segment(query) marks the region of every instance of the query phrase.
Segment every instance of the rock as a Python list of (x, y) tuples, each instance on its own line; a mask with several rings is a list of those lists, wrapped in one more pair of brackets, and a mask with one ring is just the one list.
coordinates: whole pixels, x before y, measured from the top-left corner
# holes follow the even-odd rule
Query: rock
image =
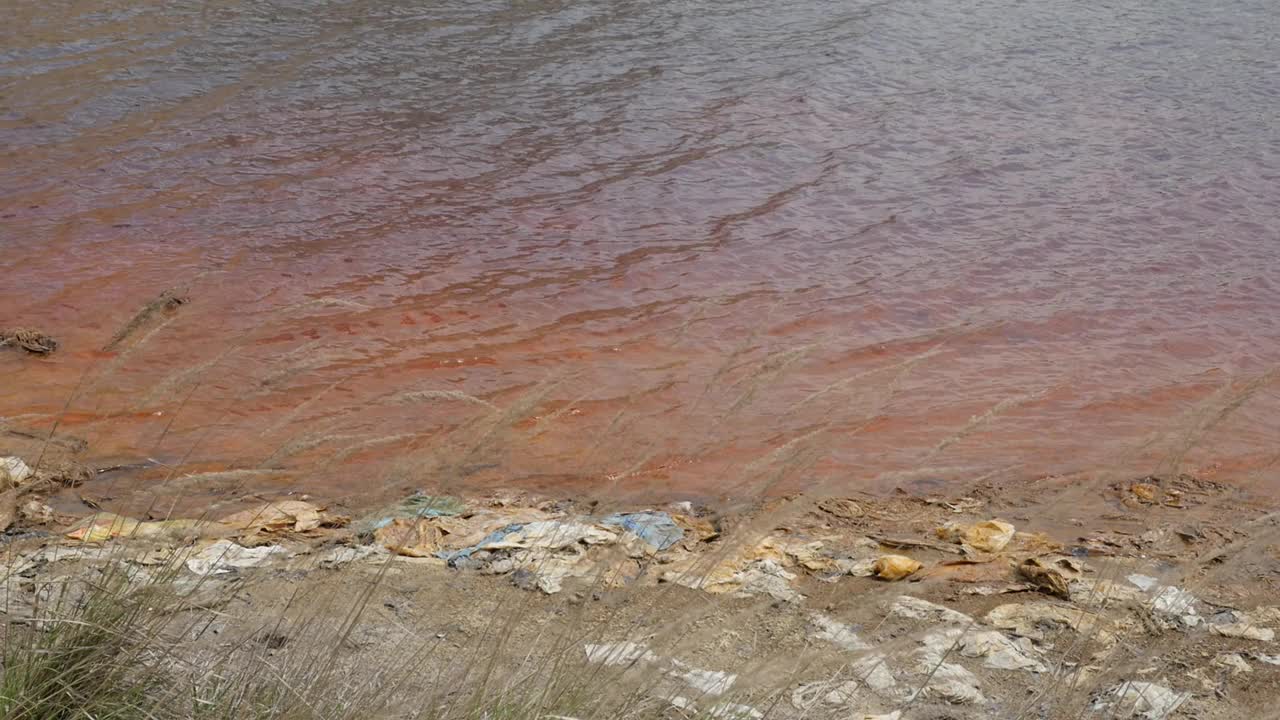
[(1190, 697), (1190, 693), (1177, 693), (1167, 687), (1149, 682), (1127, 681), (1114, 687), (1095, 705), (1095, 709), (1106, 709), (1116, 717), (1125, 718), (1140, 718), (1144, 720), (1165, 720)]
[(889, 610), (890, 616), (933, 623), (946, 623), (966, 626), (975, 624), (974, 619), (968, 615), (922, 599), (914, 596), (902, 595), (895, 599)]
[(976, 658), (983, 658), (985, 667), (1006, 670), (1022, 670), (1038, 673), (1047, 672), (1048, 668), (1036, 657), (1036, 652), (1030, 640), (1024, 637), (1015, 641), (996, 631), (968, 632), (960, 638), (958, 645), (959, 654), (965, 657)]
[(876, 576), (884, 580), (891, 581), (900, 580), (913, 574), (922, 568), (923, 564), (909, 557), (898, 555), (885, 555), (876, 560), (873, 567)]
[(15, 456), (0, 457), (0, 487), (12, 488), (22, 486), (34, 475), (34, 471), (20, 458)]
[(970, 549), (985, 553), (997, 553), (1004, 549), (1014, 537), (1016, 529), (1013, 525), (1001, 520), (989, 520), (967, 526), (951, 523), (938, 529), (937, 535), (942, 539), (960, 543)]
[(831, 643), (847, 651), (856, 652), (868, 649), (871, 647), (861, 640), (852, 626), (845, 624), (819, 613), (810, 614), (811, 632), (811, 637)]

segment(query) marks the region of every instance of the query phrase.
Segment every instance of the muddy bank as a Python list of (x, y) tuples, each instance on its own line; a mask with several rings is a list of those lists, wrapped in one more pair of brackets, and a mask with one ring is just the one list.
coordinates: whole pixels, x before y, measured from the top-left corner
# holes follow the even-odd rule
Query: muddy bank
[[(299, 498), (268, 500), (213, 519), (136, 519), (104, 512), (80, 518), (24, 513), (6, 543), (8, 623), (34, 623), (52, 587), (64, 592), (109, 567), (124, 568), (140, 583), (173, 569), (172, 581), (191, 600), (184, 614), (207, 614), (216, 631), (178, 640), (197, 652), (246, 633), (260, 640), (265, 627), (281, 663), (306, 644), (314, 623), (340, 623), (358, 602), (361, 620), (335, 651), (355, 672), (373, 674), (407, 647), (432, 647), (420, 660), (443, 704), (475, 683), (461, 657), (486, 657), (495, 688), (560, 668), (598, 678), (611, 694), (625, 689), (635, 717), (1115, 718), (1263, 718), (1280, 687), (1280, 607), (1275, 604), (1280, 516), (1223, 485), (1180, 477), (1144, 478), (1108, 488), (1109, 517), (1061, 519), (1051, 528), (1023, 519), (1070, 498), (1070, 489), (1043, 490), (1037, 500), (977, 488), (967, 496), (793, 497), (770, 500), (730, 512), (686, 503), (657, 507), (607, 508), (510, 492), (465, 498), (418, 494), (361, 513)], [(574, 717), (621, 717), (604, 704), (573, 707)]]

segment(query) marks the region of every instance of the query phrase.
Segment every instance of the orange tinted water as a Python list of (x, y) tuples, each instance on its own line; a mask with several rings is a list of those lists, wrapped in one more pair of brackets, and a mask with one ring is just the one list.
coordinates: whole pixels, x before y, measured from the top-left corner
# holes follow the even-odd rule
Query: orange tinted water
[[(562, 491), (732, 497), (766, 488), (876, 489), (1095, 471), (1143, 472), (1180, 465), (1268, 489), (1277, 487), (1280, 417), (1277, 383), (1260, 384), (1235, 406), (1232, 390), (1280, 365), (1280, 88), (1279, 15), (1263, 0), (1079, 5), (836, 2), (593, 3), (503, 3), (4, 3), (0, 135), (0, 325), (32, 325), (59, 337), (63, 349), (47, 360), (0, 352), (0, 412), (11, 428), (83, 437), (93, 458), (154, 461), (186, 469), (285, 467), (289, 474), (256, 477), (238, 490), (300, 490), (354, 499), (391, 487), (504, 484)], [(101, 348), (142, 305), (169, 287), (183, 288), (191, 302), (141, 328), (115, 353)], [(511, 422), (458, 431), (474, 418), (505, 410)]]

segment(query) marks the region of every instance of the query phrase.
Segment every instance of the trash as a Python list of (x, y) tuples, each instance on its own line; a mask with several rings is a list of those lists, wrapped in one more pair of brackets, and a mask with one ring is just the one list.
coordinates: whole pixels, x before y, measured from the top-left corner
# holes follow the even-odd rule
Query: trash
[(868, 558), (864, 559), (842, 558), (835, 560), (834, 566), (840, 575), (846, 575), (856, 577), (869, 577), (875, 575), (876, 571), (876, 560)]
[(872, 653), (857, 659), (849, 665), (850, 672), (858, 681), (867, 687), (879, 693), (884, 693), (892, 689), (898, 684), (887, 663), (887, 659), (882, 653)]
[(965, 554), (964, 549), (954, 544), (909, 538), (894, 537), (879, 535), (868, 536), (884, 547), (899, 549), (928, 549), (953, 554), (961, 555)]
[(140, 522), (134, 519), (106, 512), (99, 512), (84, 519), (65, 532), (65, 536), (71, 539), (89, 543), (101, 542), (124, 535), (132, 535), (136, 532)]
[(942, 662), (935, 662), (925, 659), (916, 666), (916, 672), (927, 677), (923, 686), (915, 694), (938, 699), (955, 704), (986, 704), (986, 697), (982, 694), (978, 679), (972, 672), (957, 664)]
[(227, 540), (220, 540), (192, 554), (186, 561), (187, 568), (197, 575), (204, 576), (231, 572), (236, 569), (254, 567), (265, 563), (275, 556), (287, 555), (288, 551), (279, 546), (262, 546), (247, 548)]
[(594, 664), (602, 664), (606, 666), (626, 666), (640, 662), (651, 663), (659, 662), (660, 658), (654, 654), (644, 645), (632, 642), (622, 642), (606, 644), (588, 644), (584, 646), (587, 662)]
[(707, 696), (719, 696), (728, 691), (736, 681), (737, 675), (721, 671), (711, 671), (695, 668), (678, 660), (672, 659), (671, 663), (672, 667), (666, 671), (667, 675), (684, 683), (687, 687)]
[(1273, 654), (1253, 653), (1249, 656), (1258, 661), (1269, 665), (1280, 666), (1280, 654)]
[(1275, 640), (1275, 632), (1267, 628), (1262, 628), (1250, 623), (1231, 623), (1227, 624), (1213, 624), (1209, 626), (1211, 632), (1219, 636), (1267, 642)]
[(855, 652), (868, 649), (871, 647), (861, 640), (852, 626), (838, 621), (820, 613), (812, 613), (810, 619), (812, 628), (811, 637), (831, 643), (848, 651)]
[(1252, 672), (1253, 668), (1248, 663), (1243, 656), (1237, 653), (1223, 653), (1216, 656), (1213, 662), (1214, 665), (1227, 671), (1231, 674), (1240, 674)]
[(1000, 605), (990, 611), (985, 617), (987, 623), (997, 628), (1008, 630), (1037, 642), (1045, 642), (1066, 628), (1091, 635), (1103, 645), (1110, 646), (1116, 641), (1114, 635), (1104, 628), (1102, 619), (1093, 613), (1076, 607), (1040, 602), (1042, 603), (1010, 604)]
[(922, 563), (906, 556), (896, 555), (886, 555), (877, 559), (874, 564), (875, 575), (883, 580), (896, 581), (911, 575), (923, 567)]
[(362, 532), (375, 531), (391, 524), (398, 519), (449, 517), (457, 516), (466, 510), (466, 504), (456, 497), (444, 495), (439, 496), (418, 492), (397, 503), (369, 515), (357, 526)]
[(1035, 673), (1047, 672), (1048, 668), (1035, 657), (1036, 652), (1029, 639), (1024, 637), (1015, 641), (996, 631), (980, 631), (968, 633), (961, 637), (958, 646), (959, 654), (965, 657), (976, 658), (983, 658), (985, 667), (1006, 670), (1025, 670)]
[(865, 516), (865, 511), (861, 505), (850, 499), (844, 498), (828, 498), (817, 502), (817, 508), (835, 517), (843, 519), (855, 519)]
[(1157, 486), (1147, 483), (1138, 483), (1133, 485), (1130, 489), (1134, 496), (1140, 501), (1147, 503), (1154, 503), (1159, 490)]
[(29, 523), (34, 524), (47, 524), (53, 522), (54, 518), (54, 511), (50, 506), (35, 498), (32, 498), (25, 501), (18, 509), (19, 516)]
[(938, 623), (946, 623), (960, 625), (972, 625), (976, 623), (973, 618), (963, 613), (913, 596), (901, 595), (895, 599), (889, 611), (890, 615), (906, 619)]
[(399, 555), (410, 557), (431, 557), (440, 551), (444, 532), (428, 518), (418, 518), (412, 519), (396, 518), (374, 531), (374, 540), (380, 546)]
[(796, 578), (795, 574), (787, 571), (773, 560), (761, 560), (753, 563), (729, 579), (728, 583), (740, 587), (738, 595), (767, 595), (776, 599), (791, 603), (800, 603), (805, 597), (791, 586), (789, 582)]
[(684, 535), (684, 531), (668, 513), (659, 511), (645, 511), (641, 512), (612, 514), (601, 521), (603, 525), (620, 527), (658, 550), (666, 550), (680, 541)]
[(593, 525), (569, 521), (545, 520), (503, 527), (469, 550), (479, 550), (529, 549), (534, 548), (561, 550), (580, 545), (590, 545), (612, 543), (619, 539), (616, 534)]
[(187, 302), (187, 298), (181, 294), (180, 290), (175, 288), (163, 291), (158, 296), (147, 303), (123, 326), (118, 330), (103, 348), (104, 352), (112, 352), (128, 337), (150, 322), (155, 315), (163, 311), (171, 312)]
[(1198, 614), (1195, 606), (1198, 600), (1193, 594), (1174, 586), (1165, 586), (1152, 598), (1151, 607), (1152, 611), (1164, 615), (1182, 618), (1186, 616), (1194, 616)]
[(331, 527), (340, 527), (349, 522), (347, 518), (326, 512), (325, 508), (308, 502), (296, 500), (283, 500), (263, 504), (222, 518), (220, 522), (237, 530), (247, 532), (262, 532), (271, 533), (283, 531), (304, 532), (324, 526)]
[(1159, 580), (1154, 577), (1135, 573), (1129, 575), (1126, 579), (1132, 584), (1144, 592), (1148, 592), (1159, 585)]
[(1094, 709), (1105, 709), (1118, 717), (1141, 718), (1145, 720), (1165, 720), (1179, 707), (1190, 698), (1190, 693), (1177, 693), (1169, 688), (1150, 682), (1126, 681), (1112, 688), (1104, 698), (1095, 703)]
[(957, 542), (974, 550), (986, 553), (997, 553), (1004, 549), (1014, 537), (1015, 529), (1013, 525), (1000, 520), (989, 520), (966, 526), (950, 523), (938, 529), (937, 534), (940, 539)]
[(335, 547), (320, 555), (317, 559), (318, 567), (327, 569), (336, 568), (354, 562), (369, 560), (382, 560), (389, 556), (387, 549), (379, 545), (361, 545), (357, 546), (341, 546)]
[(766, 716), (762, 712), (750, 706), (730, 703), (721, 703), (708, 709), (706, 717), (718, 720), (762, 720)]
[(1113, 602), (1145, 602), (1142, 592), (1127, 584), (1107, 579), (1081, 579), (1070, 581), (1070, 601), (1094, 607), (1104, 607)]
[(1029, 558), (1018, 566), (1019, 573), (1040, 590), (1049, 594), (1070, 600), (1070, 589), (1068, 581), (1061, 570), (1046, 564), (1036, 558)]
[(16, 456), (0, 457), (0, 485), (7, 487), (18, 487), (22, 485), (33, 476), (34, 472), (22, 459)]
[(39, 331), (27, 328), (18, 328), (13, 330), (0, 330), (0, 347), (13, 346), (34, 354), (44, 355), (54, 352), (58, 346), (57, 340)]

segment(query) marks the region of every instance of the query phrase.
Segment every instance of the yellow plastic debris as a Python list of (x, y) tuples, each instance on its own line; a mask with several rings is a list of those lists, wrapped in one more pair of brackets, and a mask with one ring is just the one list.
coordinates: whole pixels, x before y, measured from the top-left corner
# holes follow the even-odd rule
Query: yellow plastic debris
[(136, 532), (140, 523), (134, 519), (110, 513), (100, 512), (86, 518), (75, 525), (64, 534), (67, 538), (84, 542), (101, 542), (124, 535), (131, 535)]
[(375, 541), (394, 553), (409, 557), (430, 557), (440, 550), (444, 533), (432, 519), (425, 518), (409, 519), (397, 518), (385, 526), (377, 529), (374, 534)]
[(886, 555), (877, 559), (873, 567), (876, 576), (882, 579), (890, 581), (900, 580), (913, 574), (923, 567), (922, 563), (906, 556), (896, 555)]
[(254, 531), (273, 532), (286, 531), (303, 532), (323, 526), (341, 526), (347, 519), (325, 512), (325, 508), (308, 502), (296, 500), (285, 500), (268, 503), (233, 514), (222, 519), (221, 523), (243, 531)]
[(1001, 552), (1015, 536), (1015, 526), (1001, 520), (989, 520), (966, 526), (956, 523), (949, 523), (936, 531), (937, 536), (944, 540), (961, 543), (969, 548), (980, 552), (991, 553)]

